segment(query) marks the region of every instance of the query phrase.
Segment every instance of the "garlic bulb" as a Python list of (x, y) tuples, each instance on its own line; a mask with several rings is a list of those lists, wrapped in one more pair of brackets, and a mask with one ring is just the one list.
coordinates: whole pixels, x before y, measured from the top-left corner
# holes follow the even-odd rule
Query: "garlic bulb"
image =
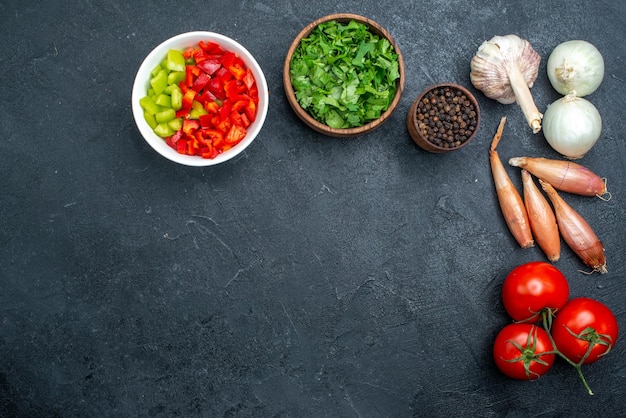
[(470, 64), (471, 68), (470, 77), (472, 84), (490, 98), (504, 104), (518, 103), (521, 108), (528, 123), (535, 134), (541, 130), (541, 120), (543, 116), (538, 110), (531, 95), (530, 91), (538, 75), (539, 65), (541, 58), (528, 41), (520, 38), (516, 35), (507, 35), (505, 36), (494, 36), (491, 40), (483, 42)]

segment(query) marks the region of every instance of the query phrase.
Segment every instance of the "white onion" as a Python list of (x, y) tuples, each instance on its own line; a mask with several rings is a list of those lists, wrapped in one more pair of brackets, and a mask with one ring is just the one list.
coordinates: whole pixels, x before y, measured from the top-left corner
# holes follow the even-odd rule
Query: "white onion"
[(582, 158), (595, 144), (600, 136), (602, 125), (600, 114), (594, 105), (587, 100), (570, 94), (557, 100), (546, 109), (543, 119), (543, 132), (546, 139), (553, 149), (566, 157), (573, 159)]
[(553, 50), (547, 61), (547, 72), (549, 80), (556, 91), (564, 95), (572, 93), (579, 97), (583, 97), (592, 93), (598, 88), (602, 81), (604, 76), (604, 62), (601, 54), (596, 47), (587, 41), (579, 40), (571, 40), (560, 44)]

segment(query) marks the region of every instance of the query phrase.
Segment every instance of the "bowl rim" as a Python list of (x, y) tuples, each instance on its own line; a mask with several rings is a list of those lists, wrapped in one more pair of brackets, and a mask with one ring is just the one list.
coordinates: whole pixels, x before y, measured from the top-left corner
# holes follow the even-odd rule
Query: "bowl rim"
[[(283, 66), (283, 83), (286, 96), (291, 107), (298, 117), (307, 125), (316, 131), (334, 137), (352, 137), (367, 133), (377, 128), (387, 120), (398, 106), (405, 86), (405, 74), (404, 59), (397, 43), (388, 31), (375, 21), (364, 16), (352, 13), (337, 13), (324, 16), (313, 21), (303, 28), (292, 42), (287, 52)], [(333, 20), (344, 22), (354, 20), (367, 25), (370, 30), (387, 39), (398, 56), (398, 66), (400, 77), (396, 80), (397, 88), (394, 96), (387, 110), (377, 119), (358, 127), (348, 128), (333, 128), (318, 121), (299, 105), (296, 99), (290, 76), (290, 64), (292, 56), (303, 38), (307, 37), (319, 24)]]
[[(267, 81), (262, 68), (251, 53), (244, 46), (234, 39), (217, 32), (197, 30), (178, 34), (163, 41), (154, 47), (143, 60), (135, 75), (131, 96), (131, 107), (136, 127), (145, 141), (159, 154), (169, 160), (183, 165), (200, 167), (213, 166), (230, 160), (245, 150), (254, 140), (258, 135), (264, 124), (269, 109), (269, 93)], [(169, 48), (183, 49), (196, 45), (201, 40), (210, 40), (216, 42), (225, 49), (236, 53), (252, 71), (259, 91), (259, 104), (257, 108), (257, 116), (249, 128), (245, 138), (232, 148), (211, 159), (188, 155), (180, 154), (166, 144), (164, 140), (156, 135), (146, 122), (143, 116), (143, 110), (138, 101), (146, 95), (149, 81), (149, 74), (156, 65), (163, 60)]]
[[(481, 113), (479, 103), (475, 96), (463, 85), (453, 82), (440, 82), (426, 87), (417, 95), (409, 109), (408, 114), (407, 121), (410, 125), (409, 130), (410, 135), (414, 142), (424, 150), (435, 153), (445, 153), (461, 149), (473, 140), (477, 135), (480, 125)], [(457, 147), (449, 148), (442, 147), (432, 142), (423, 136), (417, 128), (417, 116), (416, 109), (417, 105), (427, 93), (442, 87), (451, 87), (460, 90), (474, 105), (476, 109), (476, 116), (477, 122), (474, 131), (467, 140)], [(419, 141), (415, 138), (414, 134), (419, 137)]]

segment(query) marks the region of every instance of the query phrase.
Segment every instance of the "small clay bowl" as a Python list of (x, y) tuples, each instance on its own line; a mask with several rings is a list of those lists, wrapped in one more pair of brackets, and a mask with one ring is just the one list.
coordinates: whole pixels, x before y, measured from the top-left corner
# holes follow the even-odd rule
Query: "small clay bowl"
[[(462, 86), (454, 83), (443, 83), (430, 86), (420, 93), (411, 106), (407, 115), (407, 127), (412, 140), (421, 148), (432, 153), (445, 153), (457, 150), (466, 146), (477, 134), (480, 123), (480, 111), (478, 103), (472, 93)], [(439, 129), (444, 128), (446, 139), (436, 138), (429, 126), (432, 121), (435, 125), (440, 124)], [(435, 110), (435, 115), (429, 115), (428, 110)], [(460, 112), (455, 112), (457, 103), (460, 107)], [(459, 115), (462, 123), (458, 121)], [(439, 107), (440, 103), (444, 108)]]
[[(288, 102), (298, 117), (308, 126), (318, 132), (333, 137), (355, 137), (372, 131), (382, 125), (390, 116), (398, 105), (404, 88), (405, 78), (405, 73), (403, 57), (396, 43), (392, 37), (381, 25), (370, 19), (356, 14), (341, 13), (328, 15), (314, 21), (305, 27), (296, 37), (289, 48), (284, 62), (283, 73), (283, 83)], [(330, 127), (318, 121), (299, 105), (295, 95), (290, 76), (290, 64), (293, 54), (303, 38), (307, 38), (318, 25), (331, 20), (335, 20), (341, 23), (348, 23), (352, 20), (366, 25), (373, 34), (386, 38), (390, 43), (398, 56), (399, 77), (396, 81), (397, 87), (394, 97), (386, 111), (377, 119), (358, 127), (340, 129)]]

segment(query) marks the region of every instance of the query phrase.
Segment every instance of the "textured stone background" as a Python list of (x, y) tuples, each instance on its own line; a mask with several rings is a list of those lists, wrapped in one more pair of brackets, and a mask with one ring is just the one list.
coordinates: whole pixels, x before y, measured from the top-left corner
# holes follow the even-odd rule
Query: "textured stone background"
[[(500, 216), (488, 164), (488, 147), (501, 116), (509, 117), (499, 152), (503, 159), (524, 155), (558, 158), (540, 135), (532, 135), (516, 105), (504, 106), (485, 98), (469, 83), (469, 61), (483, 40), (512, 32), (529, 40), (544, 59), (533, 93), (540, 110), (557, 98), (544, 73), (548, 54), (560, 41), (583, 38), (595, 44), (604, 55), (607, 73), (599, 90), (589, 97), (605, 119), (601, 140), (582, 162), (607, 179), (614, 198), (609, 202), (567, 195), (568, 202), (588, 219), (606, 246), (609, 274), (585, 276), (578, 258), (565, 246), (557, 266), (570, 278), (572, 296), (589, 296), (607, 303), (625, 325), (626, 150), (623, 131), (626, 90), (624, 31), (626, 3), (611, 1), (453, 1), (418, 2), (241, 0), (164, 2), (54, 1), (41, 3), (10, 1), (0, 3), (2, 19), (0, 57), (3, 90), (0, 100), (0, 416), (340, 416), (344, 417), (463, 416), (626, 416), (626, 365), (624, 332), (610, 356), (585, 369), (596, 396), (588, 397), (573, 370), (559, 360), (550, 374), (533, 383), (507, 380), (494, 368), (490, 349), (497, 332), (508, 321), (500, 301), (501, 280), (519, 263), (545, 259), (538, 248), (523, 250), (513, 241)], [(253, 53), (265, 71), (272, 97), (266, 123), (258, 139), (236, 160), (211, 168), (177, 167), (154, 152), (141, 138), (132, 119), (130, 97), (134, 76), (145, 54), (166, 38), (190, 30), (211, 30), (235, 38)], [(378, 21), (392, 33), (403, 53), (407, 70), (406, 87), (398, 109), (381, 129), (357, 139), (334, 139), (318, 135), (300, 122), (285, 101), (281, 73), (285, 53), (302, 26), (334, 11), (358, 13)], [(405, 127), (406, 112), (416, 95), (427, 86), (442, 81), (456, 81), (476, 93), (483, 111), (479, 136), (467, 148), (447, 156), (428, 154), (412, 144)], [(511, 178), (521, 187), (519, 172), (510, 167)]]

